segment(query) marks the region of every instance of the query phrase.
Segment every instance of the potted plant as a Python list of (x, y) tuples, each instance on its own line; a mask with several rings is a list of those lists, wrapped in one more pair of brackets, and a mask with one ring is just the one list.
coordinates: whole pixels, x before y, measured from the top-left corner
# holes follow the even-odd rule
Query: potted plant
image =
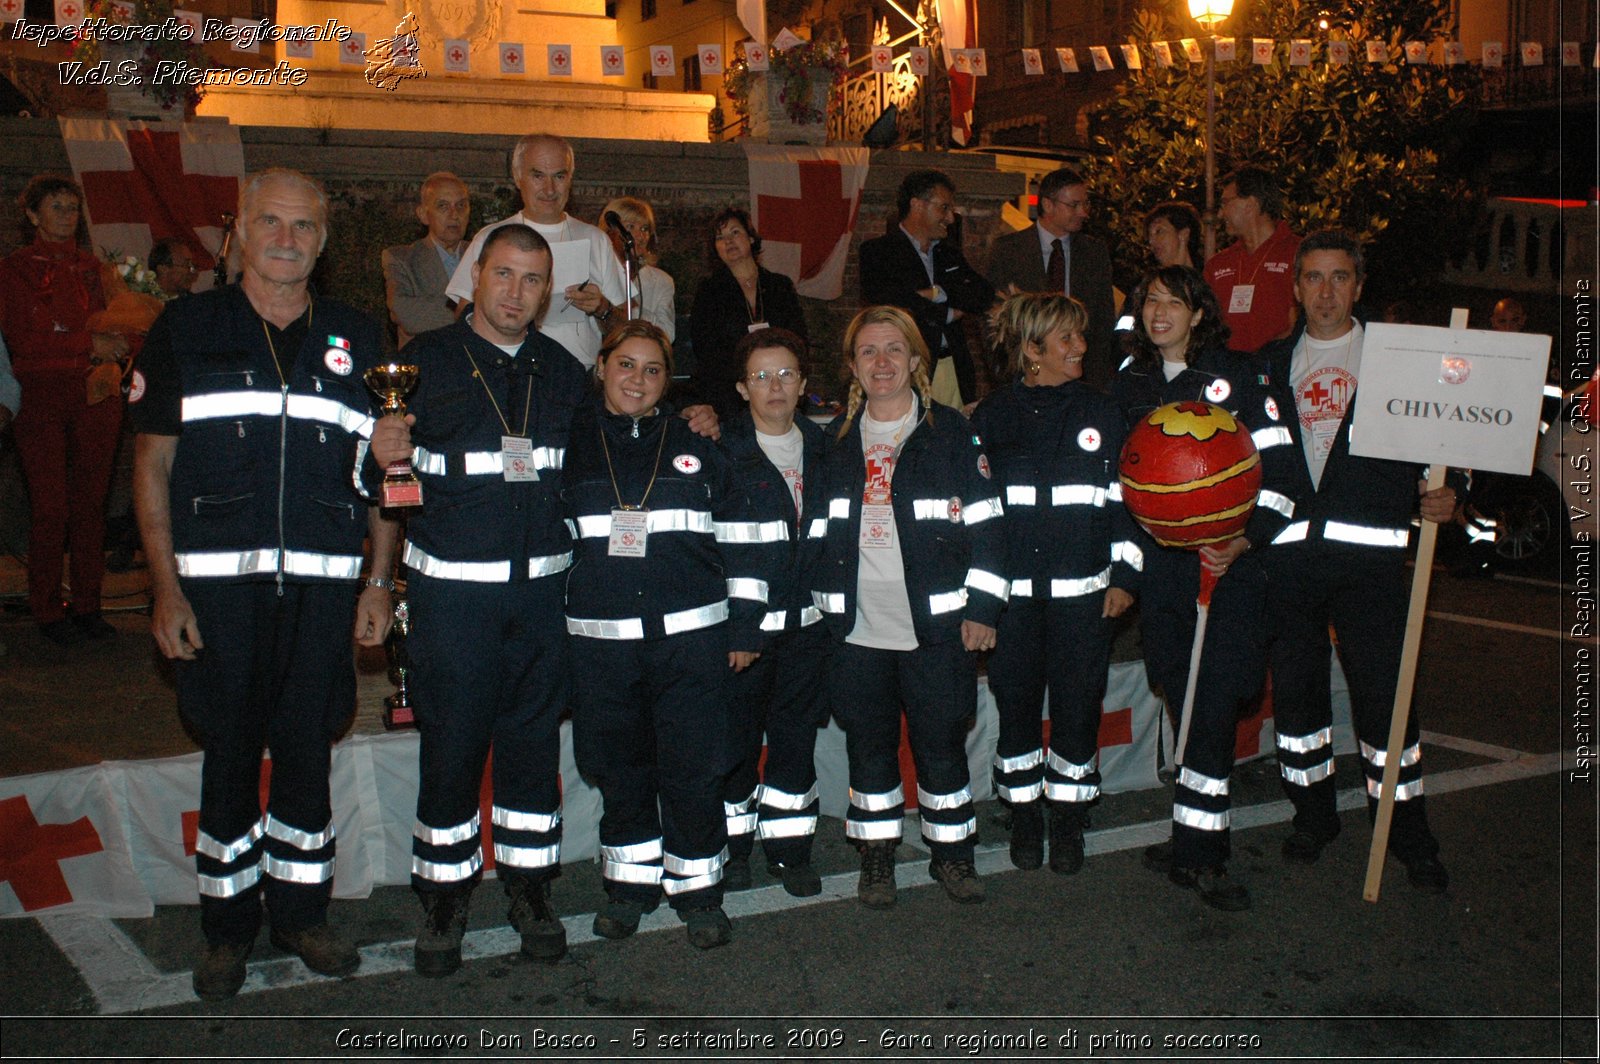
[(206, 65), (204, 49), (175, 21), (173, 0), (133, 0), (134, 16), (130, 22), (119, 15), (111, 0), (87, 0), (86, 17), (103, 18), (112, 23), (161, 28), (161, 32), (151, 32), (147, 40), (103, 41), (94, 36), (77, 37), (70, 49), (71, 58), (90, 66), (104, 59), (110, 61), (114, 73), (124, 61), (137, 64), (137, 84), (124, 86), (115, 84), (107, 86), (107, 111), (139, 117), (182, 117), (194, 110), (204, 92), (202, 86), (186, 84), (186, 80), (168, 77), (159, 83), (154, 78), (160, 63), (169, 62), (202, 70)]
[(767, 72), (751, 72), (742, 56), (731, 64), (723, 87), (737, 113), (745, 118), (749, 136), (777, 143), (796, 142), (820, 144), (826, 140), (829, 101), (833, 87), (844, 80), (848, 58), (844, 42), (802, 42), (783, 51), (771, 50)]

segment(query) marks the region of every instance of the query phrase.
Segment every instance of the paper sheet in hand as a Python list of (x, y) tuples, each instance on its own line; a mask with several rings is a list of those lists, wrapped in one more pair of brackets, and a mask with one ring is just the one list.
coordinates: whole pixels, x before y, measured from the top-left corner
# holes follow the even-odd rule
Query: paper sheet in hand
[(553, 272), (550, 307), (541, 325), (562, 324), (577, 325), (585, 322), (589, 316), (567, 302), (564, 295), (566, 287), (590, 281), (598, 288), (602, 279), (590, 277), (590, 261), (591, 243), (587, 240), (552, 242)]
[(1550, 343), (1549, 336), (1423, 326), (1376, 323), (1366, 326), (1351, 439), (1352, 454), (1523, 475), (1532, 471)]

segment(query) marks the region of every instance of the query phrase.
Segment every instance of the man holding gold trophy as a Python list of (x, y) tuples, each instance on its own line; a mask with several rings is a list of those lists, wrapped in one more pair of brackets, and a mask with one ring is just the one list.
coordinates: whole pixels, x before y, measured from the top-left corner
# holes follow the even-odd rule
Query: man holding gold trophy
[[(266, 170), (243, 183), (236, 229), (244, 267), (240, 282), (173, 302), (152, 327), (131, 383), (129, 407), (136, 430), (135, 497), (153, 590), (152, 631), (161, 652), (174, 660), (179, 708), (204, 748), (196, 858), (206, 952), (194, 968), (194, 990), (202, 999), (219, 1000), (237, 994), (262, 918), (263, 895), (273, 943), (324, 975), (348, 975), (361, 963), (353, 944), (327, 924), (335, 851), (329, 784), (331, 745), (352, 712), (356, 690), (351, 635), (364, 645), (379, 645), (390, 627), (390, 582), (374, 579), (356, 598), (373, 501), (355, 478), (374, 423), (363, 374), (382, 357), (378, 325), (355, 309), (314, 295), (307, 282), (328, 235), (327, 200), (320, 186), (294, 170)], [(373, 524), (373, 572), (392, 569), (393, 532)], [(272, 749), (272, 773), (265, 817), (259, 799), (263, 748)]]
[[(509, 918), (528, 957), (553, 963), (566, 952), (565, 930), (550, 906), (550, 886), (560, 869), (559, 719), (568, 701), (569, 667), (564, 611), (565, 573), (573, 561), (559, 497), (562, 463), (574, 410), (589, 392), (588, 376), (577, 358), (535, 328), (551, 297), (552, 252), (543, 235), (519, 224), (491, 231), (471, 264), (472, 303), (456, 323), (412, 339), (399, 360), (415, 377), (407, 415), (380, 418), (362, 477), (375, 487), (387, 467), (391, 486), (408, 461), (421, 481), (421, 504), (405, 510), (410, 676), (421, 743), (417, 819), (413, 835), (412, 883), (425, 912), (413, 959), (419, 974), (444, 977), (459, 969), (469, 901), (484, 866), (478, 797), (487, 755), (494, 746), (492, 823), (495, 867), (509, 899)], [(394, 388), (403, 388), (395, 373), (384, 373)]]

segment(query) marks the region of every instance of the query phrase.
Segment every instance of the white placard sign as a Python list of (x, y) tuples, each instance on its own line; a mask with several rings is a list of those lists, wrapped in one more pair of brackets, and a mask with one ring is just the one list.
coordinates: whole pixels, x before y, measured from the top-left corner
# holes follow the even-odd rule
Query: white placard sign
[(1350, 448), (1355, 455), (1522, 475), (1532, 472), (1550, 344), (1549, 336), (1423, 326), (1376, 323), (1366, 325)]

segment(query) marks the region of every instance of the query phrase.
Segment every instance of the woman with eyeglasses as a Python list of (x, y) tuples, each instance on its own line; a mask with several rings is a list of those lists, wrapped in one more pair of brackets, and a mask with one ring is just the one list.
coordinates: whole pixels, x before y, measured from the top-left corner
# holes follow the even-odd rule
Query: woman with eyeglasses
[[(795, 897), (815, 896), (821, 889), (821, 879), (810, 863), (819, 812), (814, 759), (817, 731), (828, 719), (825, 672), (829, 646), (819, 610), (813, 605), (802, 553), (804, 527), (813, 510), (806, 488), (820, 466), (825, 441), (822, 430), (795, 412), (805, 387), (805, 342), (783, 328), (748, 333), (735, 350), (742, 372), (736, 387), (748, 408), (722, 428), (721, 448), (732, 459), (749, 502), (748, 519), (731, 530), (746, 540), (781, 544), (785, 563), (770, 579), (767, 612), (761, 626), (767, 637), (762, 655), (746, 670), (733, 674), (731, 696), (737, 764), (725, 792), (730, 858), (724, 881), (730, 890), (751, 886), (750, 858), (758, 835), (771, 872), (780, 876), (785, 890)], [(763, 745), (766, 749), (764, 772), (758, 771)]]
[[(1043, 863), (1046, 802), (1050, 813), (1050, 869), (1059, 874), (1073, 874), (1083, 866), (1086, 811), (1100, 796), (1098, 737), (1115, 619), (1131, 606), (1140, 560), (1131, 519), (1119, 503), (1118, 462), (1127, 429), (1119, 406), (1082, 380), (1088, 315), (1079, 301), (1062, 295), (1024, 294), (1007, 299), (991, 316), (998, 346), (1007, 357), (1009, 384), (989, 394), (972, 416), (1005, 501), (1006, 576), (1010, 593), (987, 678), (998, 708), (999, 731), (993, 775), (997, 794), (1012, 812), (1010, 856), (1015, 867), (1032, 870)], [(1048, 694), (1050, 726), (1048, 751), (1043, 742), (1042, 715)]]
[(676, 326), (675, 285), (672, 277), (658, 266), (658, 246), (655, 216), (649, 202), (630, 196), (611, 199), (602, 210), (598, 225), (608, 236), (619, 261), (625, 259), (625, 241), (606, 221), (607, 215), (614, 212), (633, 241), (638, 263), (632, 282), (633, 317), (648, 321), (660, 328), (669, 341), (674, 340)]

